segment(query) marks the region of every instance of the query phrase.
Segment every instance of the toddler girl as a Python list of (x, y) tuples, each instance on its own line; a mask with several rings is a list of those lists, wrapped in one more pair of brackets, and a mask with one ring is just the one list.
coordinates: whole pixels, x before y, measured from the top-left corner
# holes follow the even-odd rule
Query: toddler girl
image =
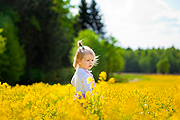
[[(82, 46), (81, 41), (78, 41), (78, 48), (75, 55), (74, 60), (74, 61), (73, 65), (76, 70), (73, 77), (72, 76), (71, 84), (76, 87), (76, 96), (78, 92), (81, 92), (82, 96), (85, 97), (85, 93), (89, 90), (92, 95), (92, 91), (93, 89), (95, 86), (95, 82), (93, 76), (88, 70), (90, 70), (96, 62), (96, 58), (95, 54), (93, 50), (87, 46)], [(94, 86), (93, 88), (92, 86), (93, 86)]]

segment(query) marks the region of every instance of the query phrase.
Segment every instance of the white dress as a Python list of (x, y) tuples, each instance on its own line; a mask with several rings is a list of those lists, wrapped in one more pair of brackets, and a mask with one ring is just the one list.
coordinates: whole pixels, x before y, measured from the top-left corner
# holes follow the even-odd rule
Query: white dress
[[(83, 96), (84, 96), (87, 91), (90, 91), (91, 95), (92, 93), (93, 87), (92, 89), (91, 84), (94, 84), (95, 87), (95, 82), (92, 74), (88, 71), (84, 69), (80, 68), (78, 68), (75, 72), (72, 78), (71, 83), (72, 85), (76, 87), (76, 93), (78, 93), (80, 91)], [(88, 80), (87, 80), (89, 77), (93, 79), (93, 82), (88, 82)]]

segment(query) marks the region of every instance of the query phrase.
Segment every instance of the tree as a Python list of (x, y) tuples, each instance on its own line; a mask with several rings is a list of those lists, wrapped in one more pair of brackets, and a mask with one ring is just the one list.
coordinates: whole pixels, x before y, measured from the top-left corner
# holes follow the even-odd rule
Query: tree
[(114, 72), (118, 72), (123, 69), (124, 63), (123, 59), (124, 51), (121, 47), (115, 46), (116, 42), (117, 44), (117, 39), (116, 41), (115, 37), (111, 36), (105, 39), (102, 39), (102, 48), (104, 48), (105, 56), (105, 61), (106, 61), (104, 65), (105, 66), (105, 70), (107, 73), (107, 78), (109, 78), (110, 74), (110, 73)]
[(158, 55), (156, 51), (154, 50), (156, 49), (152, 49), (152, 50), (148, 52), (149, 66), (151, 74), (152, 73), (156, 73), (156, 63), (157, 63), (159, 59), (158, 60)]
[(96, 4), (95, 0), (92, 0), (91, 4), (89, 7), (88, 5), (86, 1), (87, 0), (81, 0), (81, 3), (79, 7), (80, 8), (79, 11), (79, 21), (81, 25), (81, 30), (88, 29), (92, 30), (97, 34), (99, 34), (101, 38), (104, 38), (105, 33), (103, 27), (104, 29), (104, 24), (102, 22), (102, 15), (100, 15), (100, 11), (97, 8), (97, 2)]
[(143, 57), (143, 55), (139, 60), (139, 64), (141, 71), (139, 72), (146, 73), (150, 73), (149, 65), (150, 61), (148, 57), (146, 56)]
[(98, 8), (97, 7), (97, 2), (96, 4), (95, 0), (92, 0), (92, 2), (90, 6), (90, 25), (92, 29), (93, 29), (95, 33), (100, 35), (102, 39), (103, 38), (104, 38), (105, 33), (103, 27), (104, 29), (104, 24), (102, 22), (102, 15), (100, 15), (100, 12)]
[(158, 72), (165, 74), (163, 73), (169, 73), (170, 64), (169, 63), (167, 58), (166, 58), (159, 60), (159, 61), (156, 65), (157, 69), (157, 73)]
[(90, 16), (90, 11), (87, 5), (87, 4), (86, 0), (81, 0), (81, 4), (79, 6), (79, 15), (80, 13), (79, 18), (79, 22), (81, 25), (81, 30), (82, 30), (86, 29), (90, 27), (89, 24), (90, 26), (90, 20), (89, 22)]
[(140, 72), (138, 70), (139, 68), (140, 70), (139, 65), (138, 59), (134, 51), (130, 49), (128, 51), (127, 49), (124, 53), (124, 57), (123, 55), (125, 63), (124, 67), (124, 71), (127, 72)]
[(180, 50), (176, 49), (172, 46), (171, 48), (167, 48), (162, 55), (163, 58), (167, 57), (165, 58), (167, 58), (170, 65), (169, 72), (172, 73), (176, 73), (180, 72), (180, 68), (179, 70), (180, 66)]
[(75, 32), (74, 31), (74, 36), (77, 37), (78, 35), (78, 33), (81, 29), (81, 23), (78, 21), (80, 21), (79, 18), (79, 14), (77, 14), (77, 15), (73, 17), (72, 21), (74, 30)]
[[(5, 50), (5, 49), (6, 41), (5, 43), (6, 38), (5, 38), (0, 34), (0, 54), (2, 54)], [(2, 33), (3, 31), (2, 27), (0, 30), (0, 33)]]
[[(71, 13), (70, 14), (69, 8), (71, 7), (69, 1), (71, 0), (24, 0), (18, 1), (4, 0), (0, 0), (3, 5), (1, 6), (11, 6), (14, 11), (18, 12), (19, 18), (21, 20), (15, 23), (19, 30), (18, 34), (20, 43), (22, 45), (24, 45), (25, 52), (27, 57), (26, 68), (25, 66), (26, 71), (22, 78), (22, 84), (29, 84), (35, 82), (43, 81), (47, 74), (52, 72), (50, 71), (55, 71), (64, 67), (70, 66), (70, 62), (68, 58), (69, 52), (72, 46), (71, 45), (74, 36), (74, 32)], [(31, 82), (27, 83), (27, 81), (28, 80)]]
[[(7, 38), (6, 50), (5, 49), (4, 53), (0, 54), (0, 81), (2, 82), (6, 82), (9, 84), (14, 85), (20, 80), (20, 76), (23, 75), (24, 71), (24, 68), (26, 60), (25, 53), (22, 45), (20, 45), (18, 35), (17, 37), (17, 32), (18, 30), (16, 26), (15, 26), (13, 21), (9, 15), (6, 15), (6, 13), (0, 15), (0, 27), (4, 29), (4, 30), (2, 33), (3, 36)], [(17, 14), (10, 9), (8, 10), (13, 14)]]

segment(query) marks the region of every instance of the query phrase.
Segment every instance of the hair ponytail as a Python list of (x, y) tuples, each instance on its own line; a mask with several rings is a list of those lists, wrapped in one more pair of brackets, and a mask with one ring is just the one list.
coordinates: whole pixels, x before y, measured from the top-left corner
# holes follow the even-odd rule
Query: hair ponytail
[(83, 50), (84, 48), (84, 47), (81, 42), (83, 41), (81, 40), (78, 41), (78, 45), (79, 49), (81, 46)]
[(81, 45), (82, 40), (81, 40), (79, 41), (78, 42), (78, 47), (82, 47), (82, 43)]
[(78, 51), (77, 49), (76, 54), (74, 58), (73, 67), (76, 69), (78, 66), (78, 61), (80, 55), (81, 57), (81, 52), (80, 47), (84, 48), (83, 47), (81, 42), (83, 41), (81, 40), (79, 40), (78, 43)]

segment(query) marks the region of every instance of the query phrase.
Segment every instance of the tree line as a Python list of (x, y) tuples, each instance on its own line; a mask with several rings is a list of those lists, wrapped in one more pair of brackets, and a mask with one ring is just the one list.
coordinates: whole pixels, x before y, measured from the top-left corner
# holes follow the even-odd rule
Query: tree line
[[(103, 70), (109, 74), (113, 72), (121, 71), (130, 72), (152, 72), (151, 71), (139, 66), (144, 63), (146, 65), (145, 61), (151, 57), (151, 50), (142, 50), (141, 53), (149, 56), (136, 55), (138, 51), (126, 50), (116, 45), (117, 40), (112, 36), (107, 36), (106, 33), (102, 17), (103, 16), (100, 12), (100, 8), (95, 0), (91, 0), (91, 2), (87, 4), (86, 0), (81, 0), (79, 7), (79, 13), (74, 16), (69, 10), (75, 6), (70, 5), (70, 0), (24, 0), (18, 1), (4, 0), (0, 0), (0, 81), (13, 85), (17, 84), (30, 84), (41, 81), (51, 83), (66, 83), (70, 81), (74, 71), (72, 65), (75, 49), (77, 49), (77, 41), (83, 39), (83, 44), (88, 46), (95, 50), (95, 52), (99, 57), (99, 66), (92, 68), (96, 79), (99, 73)], [(173, 71), (171, 70), (174, 64), (167, 57), (170, 68), (169, 72), (178, 72), (177, 70)], [(134, 59), (130, 60), (128, 54), (136, 57)], [(131, 63), (132, 64), (138, 67), (132, 68), (128, 67)], [(148, 62), (151, 64), (155, 63), (153, 60)], [(137, 61), (140, 56), (141, 62)], [(161, 50), (161, 53), (165, 51)], [(167, 53), (168, 55), (172, 53)]]
[(162, 48), (154, 49), (156, 48), (150, 49), (144, 49), (146, 50), (140, 49), (140, 48), (134, 51), (130, 48), (125, 49), (124, 58), (125, 63), (123, 72), (131, 72), (148, 73), (171, 73), (175, 74), (180, 73), (180, 50), (175, 48), (173, 45), (171, 48), (167, 48), (167, 49)]

